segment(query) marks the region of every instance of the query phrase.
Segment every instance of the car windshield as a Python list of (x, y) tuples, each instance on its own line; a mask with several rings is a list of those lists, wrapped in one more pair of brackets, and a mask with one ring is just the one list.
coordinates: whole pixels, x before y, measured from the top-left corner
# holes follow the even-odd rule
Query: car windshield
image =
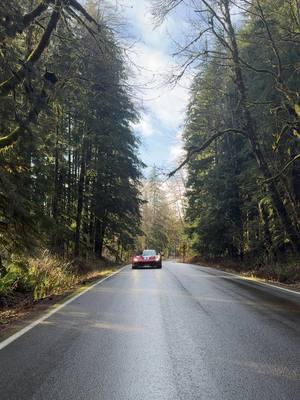
[(144, 250), (143, 252), (143, 256), (154, 256), (156, 255), (156, 251), (154, 250)]

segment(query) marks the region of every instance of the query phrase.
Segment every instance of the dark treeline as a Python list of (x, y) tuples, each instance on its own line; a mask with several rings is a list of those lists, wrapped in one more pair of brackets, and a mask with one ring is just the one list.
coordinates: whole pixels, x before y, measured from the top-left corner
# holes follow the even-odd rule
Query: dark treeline
[[(299, 162), (288, 163), (299, 154), (299, 106), (297, 102), (299, 93), (299, 60), (300, 48), (299, 35), (300, 21), (293, 13), (296, 9), (291, 2), (270, 0), (262, 2), (253, 1), (245, 5), (244, 24), (234, 33), (230, 31), (230, 15), (224, 10), (230, 51), (217, 42), (214, 49), (216, 57), (209, 57), (193, 83), (192, 94), (187, 117), (187, 128), (185, 134), (186, 147), (197, 146), (210, 138), (212, 132), (223, 132), (227, 129), (236, 129), (220, 136), (188, 164), (188, 204), (187, 218), (190, 224), (189, 231), (198, 252), (212, 257), (225, 256), (242, 259), (246, 256), (264, 263), (277, 261), (283, 254), (299, 252), (300, 183)], [(235, 66), (234, 53), (234, 39), (236, 39), (238, 58)]]
[(86, 1), (86, 8), (82, 8), (81, 3), (74, 0), (3, 0), (0, 7), (0, 78), (0, 252), (2, 260), (39, 246), (46, 247), (63, 256), (101, 257), (106, 248), (119, 259), (131, 248), (138, 230), (140, 215), (139, 209), (140, 203), (139, 186), (142, 164), (137, 155), (138, 142), (131, 129), (131, 124), (137, 117), (127, 82), (126, 70), (122, 57), (122, 50), (109, 26), (103, 20), (102, 2)]
[[(202, 0), (197, 2), (190, 1), (192, 24), (186, 41), (178, 51), (184, 60), (181, 74), (192, 64), (198, 72), (193, 82), (187, 114), (184, 138), (188, 157), (181, 165), (187, 164), (188, 175), (187, 190), (188, 203), (187, 212), (188, 233), (195, 253), (213, 258), (218, 257), (227, 257), (239, 260), (255, 260), (258, 265), (280, 262), (289, 257), (300, 253), (299, 223), (300, 219), (300, 145), (299, 141), (300, 127), (299, 79), (300, 27), (299, 0), (254, 0), (250, 1)], [(158, 18), (164, 18), (176, 5), (174, 1), (157, 0), (154, 12)]]

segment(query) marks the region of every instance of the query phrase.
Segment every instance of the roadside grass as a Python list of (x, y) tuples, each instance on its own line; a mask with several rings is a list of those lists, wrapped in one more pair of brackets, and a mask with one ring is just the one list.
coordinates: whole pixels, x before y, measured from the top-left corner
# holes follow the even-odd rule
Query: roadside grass
[(259, 278), (263, 278), (276, 281), (280, 283), (291, 284), (295, 284), (300, 283), (300, 261), (296, 261), (288, 263), (282, 264), (284, 263), (277, 264), (271, 265), (273, 264), (268, 264), (261, 267), (254, 271), (255, 275), (259, 277)]
[(263, 280), (281, 284), (290, 285), (300, 289), (300, 260), (296, 259), (290, 259), (284, 262), (273, 263), (269, 262), (263, 263), (251, 263), (250, 261), (246, 262), (237, 261), (225, 258), (210, 259), (202, 257), (196, 256), (188, 259), (185, 262), (193, 263), (224, 270), (230, 272), (239, 274), (244, 277), (257, 278)]
[(0, 276), (0, 330), (10, 323), (27, 315), (31, 312), (35, 305), (42, 305), (51, 304), (72, 293), (77, 289), (110, 274), (119, 268), (119, 265), (109, 260), (92, 260), (88, 261), (79, 259), (67, 261), (51, 255), (49, 252), (45, 251), (40, 256), (26, 259), (20, 259), (16, 258), (6, 265)]

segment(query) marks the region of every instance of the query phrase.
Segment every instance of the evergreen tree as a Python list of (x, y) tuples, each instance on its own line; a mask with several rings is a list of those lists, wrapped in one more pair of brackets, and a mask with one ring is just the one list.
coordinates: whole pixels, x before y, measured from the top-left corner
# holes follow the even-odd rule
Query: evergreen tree
[[(4, 258), (15, 252), (19, 253), (44, 246), (63, 256), (101, 257), (108, 252), (119, 258), (128, 254), (139, 232), (140, 208), (141, 203), (139, 189), (142, 164), (137, 155), (139, 142), (132, 130), (132, 122), (136, 121), (137, 115), (127, 83), (127, 77), (121, 49), (111, 29), (103, 22), (103, 12), (95, 2), (89, 1), (85, 10), (77, 1), (14, 1), (11, 7), (1, 7), (5, 23), (1, 28), (1, 75), (4, 79), (0, 87), (2, 95), (0, 110), (1, 119), (0, 156), (0, 252)], [(69, 18), (62, 19), (62, 13)], [(15, 80), (16, 73), (20, 78)]]

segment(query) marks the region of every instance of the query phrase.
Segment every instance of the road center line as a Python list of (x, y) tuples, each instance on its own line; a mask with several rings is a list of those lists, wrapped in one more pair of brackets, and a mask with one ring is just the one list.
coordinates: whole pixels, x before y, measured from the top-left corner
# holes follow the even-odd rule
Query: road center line
[(54, 308), (43, 316), (38, 319), (34, 321), (6, 339), (0, 342), (0, 351), (11, 343), (15, 341), (26, 333), (45, 320), (78, 298), (92, 289), (96, 286), (102, 283), (111, 277), (119, 273), (123, 270), (128, 267), (127, 265), (123, 267), (104, 278), (100, 280), (88, 287), (84, 290), (66, 301), (58, 306)]

